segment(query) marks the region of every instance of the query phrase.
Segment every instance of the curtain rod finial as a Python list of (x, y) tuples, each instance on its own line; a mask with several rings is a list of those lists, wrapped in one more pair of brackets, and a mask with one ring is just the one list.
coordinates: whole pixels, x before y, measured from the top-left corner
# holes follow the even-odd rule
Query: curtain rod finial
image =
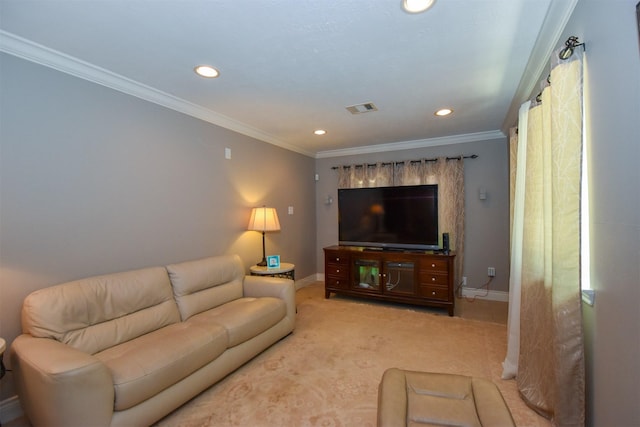
[(581, 46), (585, 49), (585, 44), (579, 42), (578, 36), (571, 36), (566, 40), (565, 45), (566, 47), (561, 50), (558, 54), (559, 59), (565, 60), (571, 57), (576, 47)]

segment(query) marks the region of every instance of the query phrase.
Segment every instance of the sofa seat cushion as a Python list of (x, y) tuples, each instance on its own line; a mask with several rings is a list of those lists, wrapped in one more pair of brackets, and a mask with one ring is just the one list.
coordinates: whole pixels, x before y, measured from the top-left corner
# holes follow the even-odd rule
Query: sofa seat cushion
[(214, 324), (222, 325), (227, 331), (230, 347), (240, 344), (256, 336), (270, 328), (286, 316), (286, 305), (282, 299), (270, 297), (253, 298), (245, 297), (227, 303), (194, 316), (186, 322), (209, 325)]
[(94, 355), (112, 371), (115, 394), (114, 410), (118, 411), (129, 408), (153, 396), (186, 377), (216, 358), (227, 349), (227, 332), (221, 325), (210, 325), (206, 328), (195, 324), (182, 322), (168, 326), (105, 350)]

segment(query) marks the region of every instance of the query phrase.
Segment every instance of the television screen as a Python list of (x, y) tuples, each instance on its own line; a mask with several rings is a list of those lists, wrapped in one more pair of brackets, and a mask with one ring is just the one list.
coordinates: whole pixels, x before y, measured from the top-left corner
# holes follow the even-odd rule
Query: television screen
[(344, 245), (406, 249), (439, 249), (438, 240), (438, 185), (408, 186), (364, 188), (338, 189), (339, 224), (339, 244)]

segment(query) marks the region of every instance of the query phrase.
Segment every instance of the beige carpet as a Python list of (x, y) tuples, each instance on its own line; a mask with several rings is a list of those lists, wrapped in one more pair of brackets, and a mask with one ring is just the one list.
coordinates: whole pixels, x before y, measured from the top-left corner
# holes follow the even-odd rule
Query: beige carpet
[(514, 381), (500, 380), (501, 365), (506, 349), (506, 328), (505, 324), (449, 317), (443, 312), (434, 312), (409, 306), (389, 305), (333, 296), (328, 300), (324, 299), (323, 284), (319, 282), (297, 291), (298, 311), (295, 332), (273, 346), (232, 374), (159, 422), (159, 426), (376, 426), (377, 386), (384, 370), (391, 367), (479, 376), (492, 379), (501, 390), (518, 426), (550, 426), (548, 422), (534, 413), (520, 400)]

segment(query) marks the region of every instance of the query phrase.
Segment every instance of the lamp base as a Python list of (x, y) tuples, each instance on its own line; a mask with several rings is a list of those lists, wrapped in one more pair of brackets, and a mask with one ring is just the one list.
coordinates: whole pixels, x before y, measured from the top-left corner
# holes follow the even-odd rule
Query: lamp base
[(266, 232), (262, 231), (262, 243), (263, 257), (261, 261), (256, 265), (261, 266), (267, 266), (266, 256), (265, 245), (265, 233)]

